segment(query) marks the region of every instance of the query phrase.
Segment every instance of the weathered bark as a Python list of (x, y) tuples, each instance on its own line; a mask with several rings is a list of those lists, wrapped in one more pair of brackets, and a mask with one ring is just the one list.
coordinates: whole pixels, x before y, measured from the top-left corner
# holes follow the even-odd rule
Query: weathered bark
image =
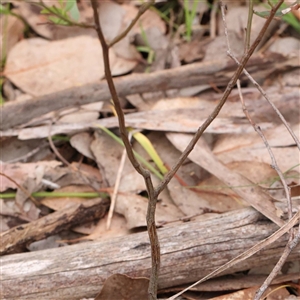
[(1, 243), (0, 248), (0, 255), (11, 253), (23, 252), (26, 248), (26, 245), (39, 240), (44, 239), (49, 236), (56, 234), (73, 226), (94, 220), (94, 219), (103, 217), (109, 207), (110, 201), (107, 199), (92, 199), (80, 204), (76, 204), (56, 212), (50, 214), (35, 221), (30, 222), (30, 223), (14, 227), (0, 234)]
[[(113, 79), (119, 96), (124, 96), (132, 94), (167, 90), (199, 85), (212, 84), (215, 86), (223, 86), (227, 84), (236, 68), (236, 64), (232, 61), (217, 60), (209, 62), (192, 64), (172, 69), (160, 71), (149, 74), (135, 74)], [(73, 88), (27, 100), (10, 102), (0, 108), (0, 113), (2, 117), (2, 121), (0, 124), (0, 130), (8, 129), (18, 125), (24, 124), (34, 118), (55, 110), (73, 106), (86, 104), (98, 101), (106, 101), (112, 99), (105, 79), (101, 82)], [(249, 61), (246, 68), (257, 81), (263, 80), (271, 74), (298, 66), (297, 58), (289, 59), (279, 55), (274, 54), (263, 57), (261, 55), (253, 56)], [(242, 74), (241, 79), (247, 79)]]
[[(148, 277), (150, 273), (150, 246), (147, 233), (143, 232), (103, 241), (97, 241), (60, 248), (21, 254), (15, 254), (1, 257), (2, 268), (0, 293), (1, 299), (79, 299), (85, 297), (93, 297), (99, 292), (106, 278), (113, 274), (118, 273), (126, 274), (130, 276)], [(270, 235), (279, 228), (276, 225), (263, 218), (261, 214), (251, 208), (230, 212), (202, 221), (194, 221), (165, 227), (158, 230), (162, 255), (161, 259), (162, 263), (159, 279), (159, 288), (167, 288), (172, 286), (194, 282), (209, 273)], [(239, 271), (276, 262), (282, 252), (288, 237), (285, 235), (266, 249), (257, 253), (256, 255), (228, 270), (222, 274)], [(293, 252), (289, 260), (299, 259), (300, 247), (298, 246)]]

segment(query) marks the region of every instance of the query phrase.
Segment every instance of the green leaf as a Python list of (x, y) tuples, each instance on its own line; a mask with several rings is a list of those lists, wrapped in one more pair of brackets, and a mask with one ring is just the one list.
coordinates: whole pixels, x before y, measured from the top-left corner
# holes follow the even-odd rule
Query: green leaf
[(0, 5), (0, 14), (10, 14), (10, 10), (11, 9), (7, 8), (1, 4)]
[(71, 8), (69, 12), (72, 19), (76, 21), (77, 22), (78, 22), (80, 17), (80, 13), (78, 9), (76, 0), (71, 0), (74, 1), (74, 5)]
[[(263, 18), (268, 18), (270, 15), (270, 11), (264, 11), (260, 12), (254, 11), (254, 15), (255, 14)], [(281, 11), (277, 11), (274, 17), (281, 18), (284, 16)]]
[(133, 136), (145, 150), (149, 155), (159, 169), (162, 174), (166, 174), (168, 171), (160, 157), (149, 139), (143, 134), (140, 132), (136, 132), (132, 134), (134, 135)]
[(137, 46), (136, 48), (139, 52), (150, 53), (152, 51), (149, 47), (145, 46)]
[(66, 3), (65, 7), (64, 8), (65, 11), (67, 12), (71, 10), (74, 5), (75, 3), (76, 5), (76, 0), (68, 0)]
[(51, 16), (50, 15), (49, 20), (55, 24), (60, 25), (69, 25), (69, 23), (64, 20), (60, 19), (59, 17)]
[[(62, 2), (65, 0), (59, 0), (59, 4), (62, 9), (64, 7), (64, 3)], [(68, 1), (67, 0), (67, 2), (68, 2)]]
[(51, 12), (50, 13), (49, 9), (44, 8), (39, 12), (42, 14), (50, 14)]
[[(153, 173), (155, 175), (160, 179), (162, 180), (163, 179), (163, 175), (158, 171), (145, 159), (135, 151), (133, 149), (134, 154), (139, 161), (140, 162), (149, 169), (149, 171)], [(95, 125), (95, 127), (98, 127), (111, 137), (117, 142), (124, 147), (124, 145), (122, 139), (117, 136), (112, 132), (108, 129), (104, 127), (99, 125)]]

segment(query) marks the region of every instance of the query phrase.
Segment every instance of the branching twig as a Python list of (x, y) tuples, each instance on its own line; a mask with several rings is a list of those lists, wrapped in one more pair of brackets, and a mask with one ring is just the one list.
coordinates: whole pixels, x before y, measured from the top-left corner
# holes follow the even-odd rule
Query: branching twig
[[(166, 175), (163, 181), (159, 185), (156, 189), (157, 196), (163, 190), (173, 177), (179, 168), (193, 149), (195, 145), (206, 129), (218, 115), (221, 109), (225, 103), (228, 97), (236, 83), (246, 64), (260, 42), (273, 18), (277, 10), (280, 6), (284, 0), (280, 0), (275, 7), (273, 7), (268, 18), (260, 32), (248, 51), (242, 56), (241, 62), (227, 86), (220, 101), (214, 110), (202, 125), (197, 131), (185, 150), (181, 155), (178, 161)], [(222, 0), (221, 5), (222, 7)]]
[(4, 176), (5, 177), (16, 185), (27, 197), (31, 199), (34, 204), (39, 207), (40, 205), (40, 204), (31, 194), (31, 193), (19, 184), (12, 178), (9, 176), (1, 172), (0, 171), (0, 176)]
[[(282, 255), (273, 269), (269, 275), (256, 293), (254, 299), (255, 300), (260, 300), (262, 296), (267, 289), (268, 287), (277, 275), (293, 249), (294, 249), (299, 242), (300, 240), (300, 231), (298, 231), (298, 232), (294, 238), (292, 238), (292, 234), (291, 234), (288, 242), (284, 250)], [(293, 229), (291, 229), (290, 232), (293, 233)]]
[(150, 300), (157, 300), (157, 292), (158, 278), (160, 263), (160, 250), (155, 221), (155, 212), (157, 200), (157, 195), (154, 190), (153, 184), (151, 178), (150, 172), (142, 167), (137, 160), (134, 155), (127, 133), (124, 116), (115, 87), (112, 77), (109, 61), (109, 47), (106, 42), (102, 31), (97, 8), (97, 0), (91, 0), (91, 2), (94, 14), (95, 26), (99, 40), (102, 46), (105, 74), (114, 105), (117, 115), (119, 124), (120, 134), (126, 150), (129, 159), (136, 171), (143, 176), (147, 190), (149, 199), (147, 213), (147, 226), (151, 247), (151, 252), (152, 266), (148, 292)]
[[(283, 185), (285, 191), (287, 202), (289, 219), (292, 220), (292, 205), (291, 200), (290, 189), (287, 184), (281, 171), (278, 166), (274, 155), (272, 150), (261, 129), (258, 125), (254, 123), (249, 114), (245, 104), (241, 90), (240, 83), (238, 79), (238, 88), (243, 110), (249, 122), (253, 127), (255, 131), (259, 134), (263, 141), (268, 151), (272, 161), (272, 166), (276, 171)], [(299, 231), (297, 235), (294, 239), (294, 232), (292, 227), (289, 232), (290, 236), (287, 244), (281, 257), (265, 281), (259, 289), (256, 294), (254, 300), (259, 300), (268, 287), (279, 272), (292, 250), (297, 244), (300, 238), (300, 234)], [(286, 126), (289, 130), (289, 127), (286, 122), (284, 118), (273, 104), (273, 103), (269, 101), (267, 95), (260, 86), (251, 76), (246, 70), (242, 70), (250, 80), (251, 80), (261, 93), (275, 109), (274, 109), (281, 119), (283, 119)], [(228, 50), (227, 53), (239, 66), (240, 64), (230, 50), (230, 46), (227, 29), (227, 25), (225, 19), (225, 14), (224, 9), (225, 8), (221, 7), (223, 21), (224, 23), (225, 32)], [(247, 27), (247, 32), (246, 49), (248, 48), (248, 44), (250, 37), (249, 29)], [(251, 5), (249, 8), (249, 19), (252, 18), (252, 13), (253, 8)], [(298, 141), (296, 137), (294, 139), (297, 144), (297, 140)], [(291, 135), (293, 136), (293, 131)], [(249, 22), (248, 23), (248, 27), (249, 27)]]
[[(274, 104), (270, 99), (264, 90), (254, 79), (248, 72), (246, 69), (243, 69), (243, 72), (252, 83), (258, 90), (261, 94), (268, 102), (271, 106), (286, 128), (294, 140), (300, 152), (300, 141), (291, 128), (288, 124), (284, 117)], [(224, 9), (225, 8), (221, 7), (222, 14), (225, 32), (225, 34), (227, 45), (228, 50), (227, 53), (231, 59), (232, 58), (236, 63), (236, 64), (240, 66), (241, 64), (237, 59), (231, 50), (231, 49), (228, 37), (227, 25), (225, 19), (225, 14)]]
[(111, 47), (125, 37), (133, 27), (139, 19), (155, 2), (155, 0), (150, 0), (150, 2), (144, 3), (141, 5), (137, 14), (128, 27), (120, 34), (111, 41), (108, 45), (109, 49)]
[[(252, 256), (259, 251), (260, 251), (270, 245), (276, 241), (287, 232), (293, 228), (299, 221), (300, 215), (300, 211), (298, 211), (285, 225), (280, 228), (270, 236), (263, 240), (258, 243), (249, 249), (223, 265), (204, 277), (173, 296), (168, 298), (167, 300), (173, 300), (187, 291), (199, 284), (205, 281), (218, 275), (228, 269), (248, 258)], [(296, 239), (300, 235), (300, 227)], [(295, 243), (291, 243), (291, 247), (295, 247)]]
[(150, 300), (155, 300), (157, 292), (157, 284), (160, 261), (160, 251), (155, 222), (155, 210), (158, 196), (170, 181), (189, 154), (193, 149), (195, 145), (205, 130), (212, 122), (216, 118), (236, 83), (246, 64), (261, 40), (273, 17), (277, 9), (283, 1), (273, 8), (270, 15), (257, 38), (248, 51), (244, 55), (239, 66), (227, 86), (222, 98), (219, 103), (201, 127), (200, 127), (187, 147), (180, 157), (178, 161), (168, 173), (160, 184), (154, 190), (149, 171), (143, 168), (138, 162), (135, 157), (129, 140), (127, 134), (124, 115), (117, 94), (112, 77), (109, 62), (109, 47), (114, 43), (118, 41), (128, 33), (127, 29), (118, 38), (117, 36), (109, 46), (106, 42), (101, 27), (99, 17), (97, 10), (97, 0), (91, 0), (92, 6), (94, 12), (95, 28), (102, 47), (106, 78), (118, 117), (121, 137), (125, 146), (129, 158), (136, 171), (144, 177), (149, 199), (147, 213), (147, 226), (151, 247), (152, 267), (148, 292)]
[(291, 200), (290, 189), (287, 184), (285, 180), (284, 176), (282, 172), (278, 166), (277, 162), (272, 150), (259, 125), (255, 124), (250, 116), (243, 99), (240, 87), (240, 84), (238, 84), (239, 91), (242, 104), (242, 108), (249, 122), (252, 126), (254, 129), (259, 135), (263, 141), (269, 153), (272, 163), (271, 167), (272, 166), (276, 171), (279, 177), (284, 188), (284, 190), (286, 195), (288, 210), (288, 215), (290, 219), (292, 216), (292, 205)]

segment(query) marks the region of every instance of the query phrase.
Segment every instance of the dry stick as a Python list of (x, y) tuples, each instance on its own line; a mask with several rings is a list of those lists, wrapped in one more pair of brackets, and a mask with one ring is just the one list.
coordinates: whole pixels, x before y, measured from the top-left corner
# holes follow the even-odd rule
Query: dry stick
[[(259, 126), (253, 122), (245, 105), (241, 91), (240, 85), (238, 80), (238, 87), (244, 113), (256, 132), (260, 135), (268, 151), (272, 161), (272, 166), (276, 171), (283, 185), (287, 199), (288, 207), (288, 211), (289, 219), (293, 218), (292, 217), (292, 206), (291, 201), (290, 188), (288, 187), (283, 175), (277, 164), (275, 157), (272, 151), (270, 146), (267, 141)], [(256, 293), (254, 300), (259, 300), (260, 298), (274, 279), (277, 276), (286, 260), (293, 248), (291, 246), (293, 243), (294, 247), (298, 244), (294, 242), (299, 240), (299, 233), (294, 240), (294, 232), (292, 228), (289, 232), (290, 234), (289, 240), (281, 256), (276, 265), (271, 272), (262, 285)]]
[[(295, 237), (296, 238), (292, 238), (292, 235), (291, 235), (282, 255), (270, 274), (264, 282), (256, 293), (254, 299), (255, 300), (260, 300), (262, 295), (266, 291), (268, 287), (280, 271), (283, 265), (287, 259), (291, 252), (296, 246), (299, 243), (300, 239), (300, 230)], [(293, 233), (293, 231), (291, 228), (290, 232)]]
[(31, 199), (33, 203), (37, 206), (40, 206), (40, 203), (30, 194), (31, 193), (19, 184), (13, 179), (9, 176), (1, 172), (0, 171), (0, 175), (5, 177), (16, 185), (27, 197)]
[(99, 193), (99, 190), (95, 183), (92, 179), (87, 176), (76, 166), (71, 165), (59, 152), (54, 144), (52, 140), (51, 133), (52, 125), (52, 121), (50, 121), (49, 128), (48, 139), (50, 147), (58, 158), (68, 167), (72, 170), (76, 172), (78, 172), (79, 176), (83, 179), (83, 181), (91, 187), (95, 192)]
[(111, 41), (108, 45), (109, 49), (111, 47), (125, 37), (137, 22), (142, 15), (154, 4), (155, 4), (155, 0), (150, 0), (150, 1), (141, 5), (137, 14), (128, 27), (120, 34)]
[(68, 167), (71, 167), (71, 165), (59, 152), (54, 144), (52, 140), (51, 133), (52, 125), (52, 121), (50, 121), (49, 126), (48, 140), (49, 142), (50, 147), (54, 153), (57, 157), (58, 158)]
[[(233, 259), (209, 274), (200, 280), (189, 286), (183, 290), (169, 298), (166, 300), (173, 300), (187, 291), (199, 284), (211, 278), (216, 276), (222, 272), (235, 265), (252, 256), (259, 251), (270, 245), (276, 241), (287, 232), (292, 229), (299, 220), (300, 216), (300, 211), (298, 211), (285, 225), (280, 228), (270, 236), (255, 245), (246, 251), (242, 253)], [(291, 243), (291, 247), (295, 247), (295, 243)], [(297, 239), (300, 234), (300, 228), (297, 237)]]
[[(239, 79), (238, 81), (238, 89), (240, 98), (242, 105), (243, 110), (247, 118), (254, 129), (261, 137), (268, 151), (272, 161), (272, 166), (276, 171), (283, 185), (285, 192), (287, 200), (288, 211), (289, 219), (293, 218), (292, 217), (292, 205), (291, 200), (290, 189), (287, 184), (281, 171), (278, 166), (274, 155), (272, 151), (270, 146), (261, 130), (260, 126), (254, 123), (250, 116), (245, 104), (241, 90)], [(289, 240), (287, 244), (281, 257), (272, 271), (257, 292), (254, 299), (259, 300), (268, 287), (279, 272), (293, 248), (291, 247), (292, 243), (294, 246), (296, 245), (295, 240), (299, 242), (299, 235), (294, 240), (293, 236), (293, 229), (290, 229), (290, 235)], [(228, 50), (227, 52), (232, 59), (239, 65), (239, 63), (232, 53), (228, 36), (227, 28), (227, 24), (225, 18), (225, 14), (223, 6), (221, 8), (223, 21), (225, 30), (225, 34), (227, 43)], [(251, 23), (249, 23), (252, 19), (253, 11), (253, 6), (250, 5), (249, 10), (249, 15), (247, 32), (247, 38), (246, 49), (248, 48), (248, 44), (250, 39), (250, 33), (249, 26), (251, 26)], [(259, 84), (254, 81), (254, 80), (247, 71), (243, 70), (244, 72), (251, 81), (255, 83), (255, 85), (264, 97), (268, 99), (267, 95), (262, 89)], [(279, 112), (279, 116), (282, 116), (282, 120), (286, 121), (274, 105), (275, 109), (275, 113)], [(289, 127), (286, 122), (284, 123), (288, 129)], [(291, 131), (293, 136), (292, 129)], [(271, 101), (267, 101), (272, 103)]]
[[(243, 71), (243, 72), (248, 78), (252, 83), (259, 91), (262, 95), (268, 102), (271, 106), (282, 122), (285, 126), (288, 131), (294, 140), (300, 152), (300, 142), (298, 138), (293, 131), (287, 122), (284, 117), (274, 104), (270, 99), (264, 90), (254, 79), (248, 72), (245, 68)], [(240, 64), (238, 60), (236, 58), (231, 51), (227, 53), (238, 65)]]
[(36, 154), (37, 153), (42, 149), (47, 146), (48, 146), (48, 144), (47, 142), (43, 142), (41, 145), (35, 148), (24, 155), (18, 157), (11, 160), (5, 162), (5, 163), (10, 164), (12, 164), (18, 162), (27, 162), (29, 158)]
[[(226, 100), (237, 81), (245, 66), (247, 62), (260, 42), (274, 16), (276, 12), (283, 2), (283, 0), (280, 0), (276, 6), (272, 7), (270, 14), (263, 27), (254, 42), (250, 48), (243, 56), (238, 68), (232, 78), (228, 84), (224, 93), (221, 100), (207, 120), (203, 124), (198, 130), (184, 152), (182, 154), (179, 159), (179, 163), (172, 168), (165, 177), (165, 178), (157, 188), (155, 192), (159, 194), (169, 182), (180, 166), (192, 150), (194, 146), (204, 131), (218, 114), (224, 104), (225, 104)], [(217, 270), (196, 283), (192, 285), (183, 291), (168, 299), (174, 299), (185, 291), (189, 290), (192, 287), (201, 282), (210, 278), (209, 276), (218, 274), (221, 270)], [(224, 7), (222, 1), (220, 1), (221, 7), (224, 13)], [(227, 26), (225, 30), (227, 33)], [(250, 254), (253, 255), (253, 253)]]
[(289, 220), (291, 217), (292, 219), (292, 206), (290, 189), (287, 184), (285, 180), (284, 176), (282, 172), (278, 166), (277, 162), (272, 150), (259, 125), (255, 124), (250, 116), (250, 115), (245, 104), (241, 91), (240, 83), (238, 80), (238, 88), (243, 111), (250, 124), (251, 124), (254, 129), (259, 135), (263, 141), (269, 153), (272, 163), (271, 167), (275, 169), (281, 181), (284, 188), (285, 193), (287, 201), (288, 213)]
[(219, 1), (215, 0), (214, 1), (212, 5), (212, 8), (210, 16), (210, 38), (214, 39), (216, 36), (216, 27), (217, 14), (218, 6), (218, 2)]
[(132, 164), (135, 168), (144, 178), (148, 192), (149, 200), (147, 214), (147, 226), (151, 247), (152, 267), (149, 288), (149, 299), (156, 300), (157, 288), (157, 281), (160, 262), (159, 244), (155, 224), (155, 210), (158, 194), (164, 189), (192, 150), (204, 131), (217, 116), (227, 99), (242, 71), (257, 46), (261, 40), (273, 17), (283, 0), (279, 1), (277, 5), (273, 7), (268, 18), (255, 41), (247, 53), (244, 54), (241, 64), (237, 69), (227, 86), (222, 98), (219, 103), (209, 117), (197, 131), (187, 147), (180, 157), (177, 163), (168, 173), (158, 187), (154, 190), (149, 171), (140, 166), (134, 156), (130, 143), (126, 134), (125, 122), (124, 117), (112, 78), (110, 69), (108, 47), (105, 41), (101, 28), (97, 11), (97, 4), (95, 0), (91, 0), (96, 26), (96, 30), (103, 49), (103, 57), (104, 61), (106, 78), (118, 116), (121, 137), (123, 141), (129, 158)]
[(155, 212), (158, 195), (155, 193), (151, 177), (150, 172), (142, 167), (136, 159), (134, 153), (127, 135), (127, 131), (125, 125), (125, 119), (118, 97), (112, 77), (109, 62), (109, 48), (105, 40), (101, 27), (99, 17), (97, 10), (97, 0), (91, 0), (94, 16), (96, 32), (102, 47), (106, 78), (112, 98), (117, 114), (119, 124), (120, 134), (125, 147), (129, 159), (136, 171), (143, 176), (147, 190), (149, 199), (147, 213), (147, 227), (151, 248), (151, 257), (152, 265), (149, 286), (148, 292), (150, 300), (157, 300), (157, 292), (158, 278), (160, 263), (160, 250), (155, 221)]
[[(252, 83), (258, 90), (261, 94), (268, 102), (271, 106), (282, 122), (294, 140), (300, 152), (300, 142), (299, 140), (291, 128), (288, 124), (284, 117), (274, 104), (270, 99), (264, 90), (254, 79), (248, 72), (246, 69), (243, 69), (243, 72)], [(228, 36), (227, 23), (226, 24), (225, 14), (223, 6), (221, 8), (223, 22), (225, 31), (225, 35), (227, 44), (227, 49), (228, 47), (227, 53), (231, 59), (233, 59), (236, 63), (236, 64), (240, 66), (241, 64), (237, 59), (231, 50), (230, 44)]]
[[(264, 141), (266, 146), (268, 150), (272, 161), (272, 165), (277, 172), (280, 178), (284, 188), (286, 194), (289, 218), (293, 217), (292, 216), (292, 207), (290, 194), (290, 190), (287, 185), (283, 175), (278, 166), (275, 158), (272, 152), (270, 147), (267, 142), (260, 129), (260, 128), (253, 123), (245, 106), (241, 91), (240, 92), (240, 87), (238, 84), (240, 98), (242, 102), (244, 112), (250, 123), (253, 127), (258, 133)], [(273, 103), (269, 98), (266, 93), (262, 88), (245, 69), (243, 71), (244, 73), (259, 91), (262, 95), (269, 103), (282, 121), (285, 126), (293, 138), (300, 151), (300, 144), (298, 139), (288, 124), (283, 116)], [(226, 41), (228, 50), (227, 53), (239, 66), (240, 64), (232, 52), (231, 49), (228, 35), (227, 26), (224, 9), (225, 8), (221, 7), (222, 17), (224, 25)]]
[[(158, 186), (155, 191), (157, 197), (162, 190), (163, 190), (173, 177), (174, 175), (190, 153), (201, 136), (206, 129), (218, 115), (221, 109), (225, 103), (228, 97), (236, 83), (238, 79), (249, 59), (260, 42), (265, 33), (277, 10), (283, 2), (283, 0), (280, 0), (272, 9), (269, 16), (266, 21), (264, 25), (248, 52), (243, 55), (241, 62), (227, 86), (220, 101), (213, 111), (203, 124), (199, 127), (197, 131), (185, 150), (181, 155), (178, 161), (166, 175), (164, 179)], [(222, 1), (220, 1), (222, 7), (223, 6)]]
[(109, 230), (111, 225), (111, 221), (113, 214), (117, 198), (119, 187), (121, 179), (122, 171), (123, 171), (126, 157), (126, 149), (124, 149), (122, 155), (117, 175), (113, 192), (111, 199), (111, 202), (109, 210), (108, 215), (106, 226), (106, 229)]

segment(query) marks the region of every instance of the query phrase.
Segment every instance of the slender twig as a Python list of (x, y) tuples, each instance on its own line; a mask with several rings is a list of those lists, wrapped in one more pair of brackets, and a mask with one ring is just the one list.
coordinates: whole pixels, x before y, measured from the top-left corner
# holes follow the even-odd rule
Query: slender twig
[(106, 228), (108, 230), (110, 229), (111, 223), (112, 218), (116, 202), (119, 188), (121, 180), (122, 172), (124, 168), (126, 156), (126, 149), (124, 149), (122, 155), (118, 171), (112, 196), (111, 197), (111, 202), (109, 210), (107, 219)]
[[(267, 94), (264, 90), (254, 79), (248, 72), (246, 69), (243, 69), (243, 72), (252, 83), (258, 90), (261, 94), (268, 102), (271, 106), (286, 128), (294, 140), (300, 152), (300, 142), (298, 138), (293, 131), (281, 113), (270, 99)], [(230, 44), (228, 36), (227, 24), (226, 24), (224, 8), (222, 7), (221, 7), (223, 22), (225, 31), (225, 35), (228, 49), (227, 53), (231, 59), (232, 58), (236, 63), (236, 64), (240, 66), (241, 64), (237, 59), (231, 50)]]
[[(211, 278), (215, 277), (226, 270), (230, 268), (252, 256), (257, 252), (262, 250), (276, 241), (287, 232), (296, 225), (299, 221), (300, 215), (300, 211), (298, 211), (285, 225), (280, 228), (270, 236), (263, 240), (244, 252), (240, 254), (233, 259), (223, 265), (204, 277), (171, 297), (167, 298), (167, 300), (173, 300), (187, 291), (199, 284)], [(291, 247), (293, 248), (295, 243), (291, 243)], [(300, 235), (300, 229), (298, 234)]]
[[(289, 215), (290, 219), (292, 216), (292, 207), (290, 194), (290, 190), (287, 185), (283, 175), (276, 162), (276, 160), (271, 149), (259, 127), (253, 122), (247, 110), (239, 87), (239, 92), (243, 107), (244, 112), (250, 123), (253, 127), (256, 130), (263, 140), (266, 146), (272, 161), (272, 165), (277, 172), (282, 183), (285, 191), (286, 196)], [(293, 138), (300, 151), (300, 144), (298, 139), (288, 124), (283, 116), (273, 103), (269, 98), (266, 93), (256, 81), (252, 77), (245, 69), (243, 71), (245, 74), (251, 81), (270, 104), (284, 124), (289, 132)], [(227, 52), (230, 57), (239, 65), (240, 64), (234, 55), (231, 51), (229, 39), (227, 29), (227, 24), (225, 18), (225, 14), (224, 9), (225, 8), (221, 7), (222, 16), (224, 25), (228, 51)]]
[(278, 175), (283, 186), (285, 193), (287, 201), (288, 213), (288, 217), (291, 218), (292, 216), (292, 205), (290, 189), (287, 184), (285, 180), (284, 176), (282, 172), (278, 166), (277, 162), (272, 150), (259, 125), (256, 124), (252, 119), (245, 104), (241, 91), (241, 89), (239, 81), (238, 82), (238, 88), (243, 111), (245, 115), (249, 122), (264, 142), (265, 146), (268, 151), (272, 162), (271, 166), (274, 168)]
[(42, 8), (46, 9), (49, 13), (50, 14), (54, 15), (60, 19), (66, 22), (68, 26), (74, 26), (84, 28), (90, 28), (94, 29), (94, 25), (84, 24), (86, 23), (77, 22), (65, 17), (65, 16), (59, 13), (57, 13), (54, 11), (49, 10), (49, 7), (41, 0), (38, 2), (22, 0), (15, 0), (18, 2), (26, 2), (26, 3), (41, 7)]
[(0, 171), (0, 175), (5, 177), (16, 185), (27, 197), (31, 199), (33, 203), (37, 206), (40, 206), (40, 204), (31, 194), (31, 193), (19, 184), (12, 178), (9, 176), (1, 172)]
[[(254, 129), (261, 137), (268, 151), (272, 161), (272, 166), (276, 171), (283, 185), (285, 191), (287, 202), (289, 219), (293, 218), (292, 217), (292, 206), (290, 190), (279, 167), (278, 166), (274, 155), (269, 144), (259, 126), (253, 122), (245, 105), (241, 91), (240, 84), (238, 84), (238, 87), (240, 95), (240, 99), (242, 103), (243, 110), (247, 118)], [(292, 250), (290, 246), (294, 239), (294, 232), (292, 228), (289, 232), (290, 235), (289, 240), (281, 256), (276, 265), (271, 272), (265, 281), (259, 289), (256, 294), (254, 300), (259, 300), (268, 287), (276, 276), (277, 276), (286, 260)]]
[(117, 114), (119, 125), (120, 134), (125, 147), (129, 160), (138, 173), (142, 175), (144, 179), (148, 194), (149, 199), (147, 213), (147, 227), (151, 248), (151, 257), (152, 265), (149, 285), (148, 294), (150, 300), (156, 300), (157, 298), (158, 277), (160, 264), (160, 250), (155, 221), (155, 214), (157, 199), (157, 195), (154, 190), (153, 184), (151, 178), (150, 172), (142, 167), (136, 159), (128, 137), (128, 134), (125, 125), (125, 120), (124, 116), (117, 93), (112, 77), (109, 60), (109, 47), (106, 42), (102, 31), (97, 8), (97, 0), (91, 0), (94, 16), (95, 24), (95, 28), (102, 48), (104, 65), (105, 69), (105, 74), (114, 105)]
[(168, 173), (160, 184), (154, 190), (149, 171), (145, 170), (138, 162), (135, 157), (129, 140), (127, 134), (124, 116), (112, 78), (109, 62), (109, 48), (104, 38), (100, 23), (99, 16), (97, 10), (97, 0), (91, 0), (92, 6), (94, 12), (95, 28), (102, 47), (106, 78), (115, 107), (118, 117), (120, 133), (130, 161), (139, 174), (141, 174), (144, 178), (147, 189), (149, 199), (147, 213), (147, 226), (151, 247), (152, 266), (148, 293), (151, 300), (155, 300), (157, 292), (157, 284), (160, 262), (160, 252), (155, 223), (155, 211), (158, 195), (166, 186), (192, 150), (204, 131), (217, 116), (227, 99), (242, 71), (254, 51), (261, 40), (273, 17), (279, 5), (272, 10), (269, 17), (255, 41), (248, 51), (243, 56), (241, 64), (237, 69), (227, 86), (222, 98), (214, 110), (204, 123), (198, 130), (186, 149), (181, 155), (179, 160)]
[[(158, 186), (156, 189), (157, 196), (163, 190), (173, 177), (174, 175), (190, 153), (193, 149), (195, 145), (206, 129), (218, 115), (221, 109), (225, 103), (228, 97), (236, 83), (246, 64), (260, 42), (273, 18), (277, 10), (280, 6), (284, 0), (280, 0), (274, 8), (270, 12), (270, 14), (263, 27), (252, 45), (247, 53), (244, 54), (241, 60), (241, 62), (228, 84), (219, 103), (217, 105), (214, 110), (209, 116), (203, 124), (199, 127), (197, 131), (185, 150), (181, 155), (178, 161), (166, 175), (164, 179)], [(223, 6), (222, 1), (221, 2), (221, 6)]]
[(212, 39), (216, 37), (216, 28), (217, 18), (218, 2), (217, 0), (214, 0), (212, 6), (212, 8), (210, 16), (210, 38), (212, 38)]
[[(270, 285), (271, 283), (280, 271), (283, 265), (293, 249), (294, 249), (299, 242), (300, 240), (300, 231), (298, 231), (298, 232), (294, 238), (293, 239), (291, 234), (290, 238), (286, 246), (282, 255), (273, 269), (269, 275), (261, 286), (258, 290), (255, 295), (254, 300), (260, 300), (262, 296), (267, 289)], [(293, 229), (291, 229), (290, 232), (293, 232)]]
[(48, 143), (46, 142), (44, 142), (40, 144), (41, 145), (33, 149), (24, 155), (21, 156), (5, 162), (10, 164), (14, 163), (19, 162), (19, 161), (23, 162), (27, 162), (30, 157), (31, 157), (47, 146), (48, 146)]
[(142, 15), (155, 3), (155, 0), (150, 0), (150, 2), (144, 3), (141, 5), (137, 14), (126, 29), (120, 34), (113, 39), (108, 45), (109, 49), (111, 47), (125, 37), (137, 22)]
[(249, 3), (248, 13), (247, 26), (246, 31), (245, 48), (245, 54), (249, 49), (250, 47), (251, 31), (253, 16), (253, 12), (254, 0), (250, 0)]
[[(276, 171), (281, 181), (284, 188), (287, 201), (288, 213), (289, 219), (292, 220), (292, 206), (290, 189), (285, 181), (284, 176), (277, 164), (275, 157), (271, 148), (260, 127), (256, 124), (255, 124), (250, 116), (245, 104), (241, 90), (240, 82), (238, 79), (237, 84), (240, 98), (242, 105), (243, 110), (249, 122), (253, 127), (255, 131), (259, 134), (263, 141), (269, 153), (272, 162), (272, 166)], [(289, 240), (281, 256), (276, 265), (271, 272), (265, 281), (259, 289), (255, 295), (254, 300), (259, 300), (270, 284), (280, 271), (287, 258), (292, 250), (296, 245), (299, 241), (300, 235), (298, 234), (294, 239), (294, 232), (292, 227), (289, 232)], [(224, 8), (222, 6), (222, 16), (224, 24), (226, 38), (229, 56), (239, 65), (239, 63), (232, 53), (231, 53), (229, 40), (227, 30), (227, 24), (226, 24)], [(262, 93), (261, 88), (254, 80), (247, 71), (243, 70), (245, 74), (249, 77), (251, 77), (251, 81), (256, 83), (255, 85), (265, 98), (267, 97), (266, 93)], [(246, 46), (245, 51), (247, 51), (248, 45), (250, 39), (249, 27), (248, 25), (247, 32), (247, 36), (249, 40), (246, 40)], [(249, 7), (249, 16), (252, 20), (253, 7)]]
[(49, 124), (49, 128), (48, 139), (50, 147), (54, 153), (66, 166), (71, 167), (71, 165), (59, 152), (53, 142), (51, 134), (52, 125), (52, 121), (50, 121)]

